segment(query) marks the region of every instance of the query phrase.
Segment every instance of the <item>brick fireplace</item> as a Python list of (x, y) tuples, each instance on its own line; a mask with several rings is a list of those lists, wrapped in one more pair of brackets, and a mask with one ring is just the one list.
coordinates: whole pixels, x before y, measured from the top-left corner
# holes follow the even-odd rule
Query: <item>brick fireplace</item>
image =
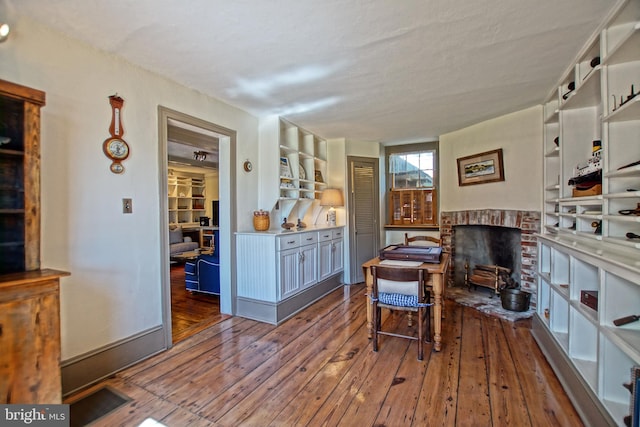
[(456, 262), (465, 262), (456, 259), (455, 230), (456, 226), (465, 225), (480, 225), (516, 228), (521, 231), (520, 254), (521, 267), (520, 272), (520, 278), (513, 278), (519, 282), (522, 289), (532, 293), (531, 305), (533, 309), (536, 305), (535, 295), (537, 287), (535, 277), (537, 261), (537, 242), (534, 234), (540, 232), (541, 216), (539, 211), (500, 210), (496, 209), (485, 209), (481, 210), (473, 210), (441, 212), (440, 233), (443, 243), (443, 248), (451, 254), (452, 261), (447, 276), (447, 287), (462, 285), (454, 283), (454, 266)]

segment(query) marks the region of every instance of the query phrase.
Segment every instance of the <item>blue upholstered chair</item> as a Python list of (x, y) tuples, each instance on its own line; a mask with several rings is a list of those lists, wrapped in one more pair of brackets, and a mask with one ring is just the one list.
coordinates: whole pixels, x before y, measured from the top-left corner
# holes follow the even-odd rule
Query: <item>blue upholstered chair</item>
[[(424, 272), (419, 269), (392, 267), (387, 267), (376, 265), (371, 267), (373, 279), (372, 293), (370, 299), (372, 307), (373, 335), (372, 339), (373, 351), (378, 352), (378, 335), (384, 335), (409, 339), (418, 341), (418, 360), (423, 360), (423, 343), (430, 340), (430, 309), (429, 294), (425, 289)], [(405, 335), (389, 331), (381, 331), (381, 308), (387, 308), (392, 310), (418, 312), (418, 337)]]
[(220, 295), (220, 274), (219, 251), (219, 230), (214, 230), (213, 240), (214, 250), (211, 255), (200, 254), (197, 259), (185, 262), (185, 281), (186, 289), (188, 290), (218, 295)]

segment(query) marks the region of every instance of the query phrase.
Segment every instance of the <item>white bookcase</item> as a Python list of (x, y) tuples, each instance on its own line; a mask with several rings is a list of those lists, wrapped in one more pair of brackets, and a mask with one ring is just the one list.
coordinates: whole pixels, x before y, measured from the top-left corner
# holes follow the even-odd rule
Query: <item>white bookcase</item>
[[(618, 211), (640, 207), (640, 165), (625, 167), (640, 159), (640, 97), (631, 94), (640, 92), (640, 2), (636, 0), (619, 1), (614, 12), (605, 19), (600, 30), (587, 43), (544, 106), (543, 229), (538, 241), (538, 304), (532, 332), (572, 399), (586, 425), (625, 425), (625, 417), (631, 414), (631, 394), (624, 384), (630, 383), (632, 367), (640, 365), (640, 321), (616, 327), (613, 320), (640, 313), (640, 238), (627, 238), (627, 233), (640, 234), (640, 215), (623, 215)], [(602, 145), (602, 193), (575, 198), (569, 181), (577, 164), (590, 158), (594, 140), (600, 140)], [(583, 292), (597, 292), (597, 311), (581, 301)]]
[(265, 178), (261, 183), (260, 200), (260, 208), (267, 210), (271, 210), (277, 207), (281, 216), (272, 221), (272, 226), (279, 227), (281, 221), (286, 217), (289, 222), (294, 222), (298, 218), (310, 221), (318, 207), (321, 192), (327, 187), (327, 147), (326, 140), (282, 118), (273, 116), (260, 119), (260, 152), (261, 158), (270, 159), (265, 166), (262, 174)]
[(169, 220), (170, 225), (191, 226), (200, 226), (199, 220), (200, 216), (205, 216), (206, 211), (205, 206), (205, 180), (204, 175), (179, 171), (174, 169), (170, 169), (168, 179), (168, 198)]

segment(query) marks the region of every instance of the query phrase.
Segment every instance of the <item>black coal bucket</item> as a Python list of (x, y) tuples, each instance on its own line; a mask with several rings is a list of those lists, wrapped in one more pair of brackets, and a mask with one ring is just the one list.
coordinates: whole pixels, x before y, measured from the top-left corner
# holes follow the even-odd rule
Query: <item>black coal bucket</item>
[(527, 311), (529, 308), (531, 296), (531, 293), (523, 291), (519, 289), (503, 289), (500, 294), (503, 309), (519, 312)]

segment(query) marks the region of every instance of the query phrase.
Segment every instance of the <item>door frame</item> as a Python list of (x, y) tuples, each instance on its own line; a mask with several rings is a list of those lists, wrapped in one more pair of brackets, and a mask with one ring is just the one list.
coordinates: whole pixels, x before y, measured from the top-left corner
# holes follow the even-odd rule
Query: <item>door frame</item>
[(165, 333), (165, 348), (172, 348), (171, 295), (169, 250), (168, 181), (168, 160), (167, 147), (169, 119), (195, 126), (216, 133), (219, 140), (219, 198), (221, 205), (229, 207), (220, 211), (219, 239), (220, 249), (220, 285), (220, 312), (226, 314), (235, 314), (236, 289), (235, 256), (236, 206), (235, 196), (236, 192), (235, 168), (236, 160), (236, 131), (220, 126), (208, 121), (158, 105), (158, 129), (159, 141), (158, 146), (159, 154), (158, 159), (160, 190), (160, 238), (161, 246), (160, 255), (161, 275), (162, 315), (163, 329)]
[(353, 183), (354, 179), (353, 172), (354, 162), (361, 162), (372, 163), (374, 171), (374, 206), (375, 204), (374, 216), (376, 224), (375, 241), (375, 245), (379, 247), (382, 231), (380, 227), (380, 212), (381, 208), (380, 203), (380, 178), (379, 173), (380, 167), (379, 162), (379, 158), (371, 157), (351, 156), (347, 156), (347, 168), (348, 172), (347, 187), (347, 191), (349, 195), (349, 221), (350, 227), (348, 227), (349, 243), (349, 284), (357, 283), (358, 272), (361, 271), (361, 265), (355, 262), (357, 228), (356, 230), (354, 192)]

